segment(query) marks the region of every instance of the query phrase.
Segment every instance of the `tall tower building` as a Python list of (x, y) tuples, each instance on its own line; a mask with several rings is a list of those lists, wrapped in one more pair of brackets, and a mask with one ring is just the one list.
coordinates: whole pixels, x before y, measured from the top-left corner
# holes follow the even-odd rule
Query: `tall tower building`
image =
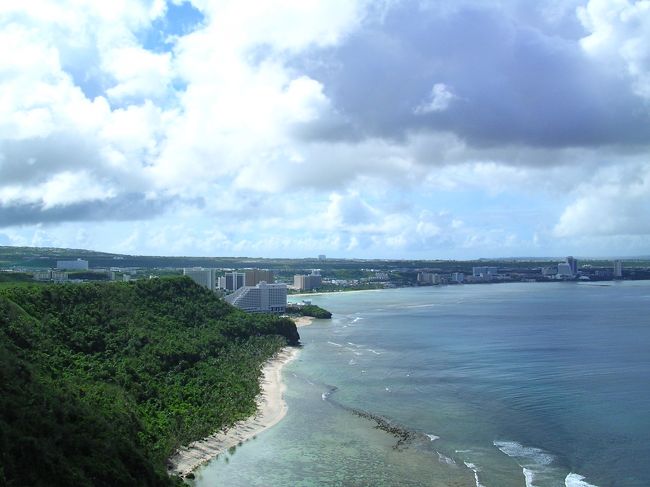
[(576, 276), (578, 272), (578, 260), (571, 256), (567, 256), (569, 257), (566, 257), (566, 262), (569, 266), (573, 275)]
[(244, 271), (245, 277), (245, 286), (255, 286), (263, 281), (269, 284), (274, 283), (274, 278), (273, 271), (269, 270), (253, 269), (249, 269)]
[(214, 290), (216, 286), (215, 271), (214, 269), (192, 268), (184, 268), (182, 273), (186, 276), (190, 277), (193, 281), (202, 286), (210, 290)]
[(614, 260), (614, 277), (617, 278), (621, 278), (623, 274), (622, 271), (622, 261), (620, 260)]

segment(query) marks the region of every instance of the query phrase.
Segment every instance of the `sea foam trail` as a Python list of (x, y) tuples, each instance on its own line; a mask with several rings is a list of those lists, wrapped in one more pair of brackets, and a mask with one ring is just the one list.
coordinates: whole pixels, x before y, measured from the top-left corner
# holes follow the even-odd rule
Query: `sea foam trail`
[(525, 483), (526, 487), (536, 487), (533, 483), (534, 478), (534, 474), (531, 470), (524, 467), (522, 470), (523, 470), (523, 474), (525, 479)]
[(575, 473), (570, 473), (565, 480), (565, 487), (597, 487), (596, 485), (588, 483), (589, 482), (584, 481), (585, 477)]
[(525, 481), (525, 487), (537, 487), (534, 482), (536, 477), (539, 475), (543, 476), (552, 469), (548, 466), (553, 462), (554, 457), (548, 453), (538, 448), (524, 446), (517, 442), (513, 441), (494, 441), (493, 444), (501, 451), (508, 456), (517, 460), (518, 464), (522, 467), (522, 471)]
[(479, 471), (478, 467), (472, 463), (466, 462), (464, 462), (465, 466), (469, 468), (469, 469), (473, 471), (475, 480), (475, 486), (478, 487), (485, 487), (484, 485), (480, 483), (478, 475), (478, 471)]
[(541, 465), (549, 465), (553, 460), (553, 456), (538, 448), (524, 446), (517, 442), (511, 441), (494, 441), (493, 444), (507, 456), (519, 459), (525, 459), (530, 461), (534, 464)]
[[(551, 465), (555, 459), (554, 456), (538, 448), (525, 446), (513, 441), (493, 441), (494, 445), (501, 451), (508, 456), (517, 460), (522, 469), (526, 487), (537, 487), (536, 481), (547, 482), (550, 478), (558, 480), (565, 474), (560, 469)], [(564, 482), (565, 487), (597, 487), (596, 485), (586, 482), (584, 476), (572, 472), (567, 475)]]
[(435, 452), (437, 453), (439, 458), (439, 462), (442, 463), (449, 465), (456, 465), (456, 462), (451, 458), (444, 455), (437, 451)]

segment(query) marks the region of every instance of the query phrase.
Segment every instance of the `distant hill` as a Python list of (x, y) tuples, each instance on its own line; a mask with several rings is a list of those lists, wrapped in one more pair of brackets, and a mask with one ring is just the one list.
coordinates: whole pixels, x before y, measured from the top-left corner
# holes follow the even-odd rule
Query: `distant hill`
[(0, 485), (58, 486), (94, 486), (173, 485), (181, 481), (167, 476), (165, 462), (174, 449), (248, 416), (255, 411), (261, 364), (286, 344), (298, 344), (299, 336), (292, 320), (269, 315), (246, 315), (186, 278), (144, 280), (130, 283), (6, 287), (0, 290)]
[[(406, 271), (411, 272), (423, 269), (431, 269), (437, 272), (471, 272), (472, 266), (496, 265), (501, 268), (517, 269), (538, 267), (563, 261), (565, 257), (525, 258), (500, 258), (469, 260), (443, 260), (439, 259), (421, 260), (397, 259), (345, 259), (329, 258), (322, 260), (315, 258), (290, 259), (286, 258), (232, 257), (148, 256), (118, 254), (75, 249), (0, 246), (0, 268), (20, 268), (31, 269), (56, 267), (56, 260), (73, 260), (79, 258), (88, 260), (91, 268), (130, 267), (161, 269), (190, 267), (231, 268), (235, 269), (256, 267), (273, 269), (288, 274), (313, 269), (320, 269), (327, 273), (332, 270), (343, 271), (336, 277), (345, 277), (345, 271), (357, 271), (361, 269), (368, 269), (388, 271)], [(640, 266), (650, 266), (650, 258), (639, 257), (623, 259), (631, 265)], [(578, 256), (580, 263), (589, 263), (593, 265), (611, 265), (611, 259), (583, 259)]]

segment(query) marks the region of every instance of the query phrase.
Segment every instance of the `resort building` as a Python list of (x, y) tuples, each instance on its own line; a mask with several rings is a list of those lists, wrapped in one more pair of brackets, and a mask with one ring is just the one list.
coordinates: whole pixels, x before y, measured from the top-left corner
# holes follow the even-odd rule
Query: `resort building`
[(76, 260), (65, 260), (57, 261), (57, 269), (70, 270), (89, 270), (89, 261), (81, 259)]
[(49, 271), (44, 271), (34, 272), (33, 277), (34, 280), (39, 281), (47, 281), (51, 280), (52, 270), (47, 270)]
[(224, 298), (229, 303), (236, 307), (248, 312), (262, 312), (285, 313), (287, 304), (287, 288), (286, 284), (268, 284), (263, 281), (254, 286), (244, 286)]
[(246, 277), (244, 273), (243, 274), (235, 271), (226, 273), (224, 276), (218, 278), (218, 283), (217, 288), (229, 291), (234, 291), (242, 287), (246, 284)]
[(553, 266), (546, 266), (541, 268), (541, 273), (543, 277), (547, 277), (552, 278), (556, 276), (558, 272), (557, 266), (555, 265), (551, 265)]
[(54, 282), (67, 282), (69, 277), (67, 272), (53, 270), (51, 274), (53, 283)]
[(319, 270), (314, 270), (308, 275), (294, 275), (294, 287), (299, 290), (312, 290), (321, 287), (322, 283), (322, 278)]
[(423, 285), (429, 284), (436, 285), (441, 283), (441, 277), (438, 273), (423, 272), (419, 272), (417, 276), (417, 280), (418, 284), (425, 284)]
[(573, 278), (575, 275), (573, 272), (571, 265), (568, 263), (559, 263), (558, 265), (557, 276), (555, 276), (559, 279)]
[(622, 269), (622, 261), (620, 260), (615, 260), (614, 263), (614, 278), (622, 278), (623, 274)]
[(189, 277), (196, 283), (206, 288), (211, 290), (215, 290), (216, 284), (215, 269), (193, 268), (183, 268), (183, 274)]
[(269, 270), (253, 269), (249, 269), (244, 271), (245, 277), (244, 281), (244, 285), (249, 286), (255, 286), (263, 281), (267, 283), (274, 283), (274, 275), (273, 271)]
[(464, 282), (465, 278), (465, 277), (464, 273), (459, 272), (455, 272), (451, 274), (451, 281), (459, 284)]
[(576, 276), (578, 273), (578, 260), (571, 256), (567, 256), (569, 257), (566, 257), (566, 262), (569, 266), (571, 270), (573, 276)]
[(498, 272), (497, 267), (485, 266), (481, 266), (477, 267), (472, 267), (472, 276), (475, 278), (491, 279), (497, 276)]

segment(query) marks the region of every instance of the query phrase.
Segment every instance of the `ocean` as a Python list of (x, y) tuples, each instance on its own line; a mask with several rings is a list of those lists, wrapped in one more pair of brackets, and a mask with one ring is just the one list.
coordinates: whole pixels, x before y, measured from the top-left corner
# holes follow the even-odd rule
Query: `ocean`
[(333, 320), (319, 320), (300, 330), (304, 350), (284, 369), (288, 414), (279, 424), (216, 459), (197, 472), (196, 486), (305, 486), (328, 485), (356, 486), (585, 487), (648, 487), (650, 479), (650, 281), (596, 283), (522, 283), (411, 288), (316, 295), (310, 300), (334, 313)]

